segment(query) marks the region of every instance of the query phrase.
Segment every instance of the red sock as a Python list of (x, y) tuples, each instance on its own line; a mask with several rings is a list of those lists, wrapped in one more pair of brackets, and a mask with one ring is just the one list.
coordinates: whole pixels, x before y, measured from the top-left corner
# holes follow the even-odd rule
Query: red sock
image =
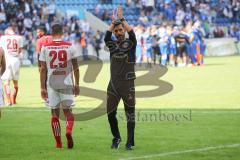
[(71, 112), (67, 115), (66, 120), (66, 133), (68, 134), (72, 134), (72, 131), (74, 123), (74, 117), (72, 113)]
[(11, 100), (13, 104), (16, 104), (16, 99), (18, 91), (18, 87), (14, 87), (13, 92), (11, 96)]
[(55, 138), (56, 142), (56, 148), (60, 148), (62, 147), (61, 136), (61, 129), (59, 119), (56, 117), (52, 117), (51, 123), (52, 127), (53, 134)]
[(202, 58), (200, 52), (200, 44), (197, 44), (197, 48), (196, 46), (197, 50), (197, 52), (196, 56), (197, 64), (200, 65), (201, 64), (201, 60)]
[(6, 84), (4, 86), (4, 91), (6, 95), (7, 101), (7, 103), (11, 104), (10, 93), (11, 95), (10, 85)]

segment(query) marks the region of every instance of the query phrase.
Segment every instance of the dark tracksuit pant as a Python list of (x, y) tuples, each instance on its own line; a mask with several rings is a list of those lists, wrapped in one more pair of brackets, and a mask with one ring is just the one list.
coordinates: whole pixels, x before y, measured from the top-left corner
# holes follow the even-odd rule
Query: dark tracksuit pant
[(133, 146), (135, 145), (134, 142), (135, 119), (135, 88), (134, 81), (135, 77), (134, 68), (134, 64), (128, 63), (127, 60), (127, 56), (123, 56), (115, 57), (113, 56), (111, 59), (111, 78), (108, 87), (107, 96), (107, 105), (108, 119), (111, 129), (112, 134), (114, 138), (121, 138), (118, 126), (118, 121), (116, 116), (117, 114), (117, 107), (121, 99), (123, 100), (124, 104), (125, 113), (127, 122), (127, 145), (129, 144)]

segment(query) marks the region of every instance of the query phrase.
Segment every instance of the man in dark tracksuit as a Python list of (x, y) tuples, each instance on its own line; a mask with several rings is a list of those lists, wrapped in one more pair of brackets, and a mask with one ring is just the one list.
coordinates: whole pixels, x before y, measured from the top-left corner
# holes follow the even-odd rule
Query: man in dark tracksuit
[[(135, 64), (135, 57), (136, 45), (137, 43), (135, 34), (133, 30), (122, 16), (122, 10), (120, 6), (118, 9), (118, 20), (114, 19), (115, 15), (113, 15), (113, 22), (106, 33), (104, 40), (106, 44), (110, 51), (110, 56), (111, 64), (110, 68), (111, 72), (111, 78), (108, 86), (107, 93), (107, 105), (108, 119), (113, 137), (111, 148), (115, 149), (119, 148), (119, 145), (121, 141), (121, 137), (119, 131), (117, 117), (116, 118), (117, 112), (117, 107), (119, 103), (120, 99), (122, 99), (124, 103), (124, 107), (127, 121), (127, 140), (125, 148), (127, 150), (132, 150), (134, 146), (135, 115), (135, 88), (134, 81), (136, 77), (134, 68)], [(112, 41), (112, 31), (118, 40)], [(126, 40), (125, 35), (126, 30), (128, 32), (129, 38)]]

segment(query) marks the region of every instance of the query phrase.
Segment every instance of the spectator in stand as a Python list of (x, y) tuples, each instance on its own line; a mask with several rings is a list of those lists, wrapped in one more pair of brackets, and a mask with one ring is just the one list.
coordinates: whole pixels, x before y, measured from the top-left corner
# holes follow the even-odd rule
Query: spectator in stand
[(88, 60), (88, 49), (87, 51), (88, 45), (88, 41), (87, 36), (85, 32), (83, 32), (81, 36), (80, 42), (82, 49), (83, 60)]
[(145, 5), (146, 5), (145, 12), (147, 16), (150, 16), (152, 12), (154, 9), (155, 5), (155, 1), (153, 0), (146, 0)]
[(33, 57), (35, 50), (35, 42), (36, 42), (33, 37), (32, 32), (29, 32), (28, 36), (27, 37), (25, 43), (26, 41), (26, 49), (28, 54), (28, 58), (33, 66), (34, 63), (34, 55)]
[(32, 18), (34, 31), (36, 29), (37, 29), (40, 24), (41, 24), (41, 20), (38, 14), (37, 15), (37, 10), (35, 10), (34, 9)]
[(7, 18), (7, 22), (10, 22), (13, 18), (14, 20), (17, 14), (18, 10), (18, 8), (16, 2), (12, 1), (7, 3), (6, 2), (6, 6), (5, 10)]
[(109, 14), (107, 10), (106, 9), (103, 13), (102, 18), (103, 21), (108, 22), (106, 21), (110, 20), (110, 18)]
[(145, 11), (146, 9), (146, 1), (148, 0), (140, 0), (141, 9)]
[(24, 20), (24, 26), (27, 31), (30, 32), (32, 31), (33, 24), (32, 20), (30, 16), (26, 16)]
[(6, 2), (2, 0), (0, 0), (0, 8), (3, 12), (4, 11), (6, 6)]
[(208, 21), (209, 20), (205, 20), (203, 23), (203, 27), (205, 34), (205, 38), (209, 38), (210, 34), (210, 25)]
[(176, 19), (176, 24), (179, 26), (181, 26), (185, 16), (185, 13), (181, 7), (179, 7), (177, 8)]
[(175, 19), (176, 15), (174, 6), (169, 3), (165, 3), (165, 11), (164, 9), (166, 20), (169, 21), (173, 21)]
[(216, 38), (220, 38), (224, 37), (225, 34), (224, 33), (223, 29), (221, 27), (217, 26), (214, 28), (213, 34), (215, 39)]
[(233, 0), (233, 4), (232, 2), (233, 6), (232, 6), (233, 20), (236, 21), (239, 17), (240, 19), (240, 2), (235, 0)]
[(6, 22), (6, 15), (3, 9), (1, 7), (0, 10), (0, 23), (5, 22)]
[(48, 8), (46, 3), (44, 2), (41, 8), (42, 8), (41, 11), (41, 19), (45, 21), (46, 20), (48, 20)]
[(101, 15), (102, 17), (101, 12), (101, 5), (99, 4), (97, 4), (95, 8), (95, 16), (96, 16), (101, 19), (102, 18)]
[(98, 30), (95, 36), (94, 37), (93, 42), (93, 46), (96, 52), (97, 58), (98, 61), (99, 59), (99, 50), (102, 48), (100, 46), (102, 42), (103, 37), (103, 33), (102, 33)]
[(35, 3), (32, 2), (32, 7), (34, 8), (33, 11), (35, 9), (37, 12), (38, 17), (40, 14), (41, 16), (41, 11), (42, 7), (40, 1), (41, 0), (37, 0), (37, 2)]
[[(156, 62), (157, 55), (160, 54), (158, 41), (161, 36), (154, 31), (162, 24), (166, 22), (166, 21), (171, 24), (176, 24), (177, 27), (181, 27), (191, 20), (193, 21), (200, 20), (202, 21), (202, 27), (204, 28), (205, 38), (229, 36), (240, 39), (239, 19), (240, 19), (240, 0), (221, 0), (216, 3), (209, 0), (203, 0), (199, 1), (195, 0), (127, 0), (126, 2), (127, 8), (132, 10), (136, 16), (132, 16), (134, 19), (129, 22), (136, 23), (134, 20), (137, 20), (141, 26), (135, 27), (136, 31), (136, 36), (138, 40), (137, 55), (139, 62), (145, 62), (146, 53), (150, 53), (151, 49), (152, 54), (146, 54), (149, 59), (149, 55), (153, 55), (153, 61)], [(28, 35), (33, 33), (33, 39), (36, 39), (34, 32), (39, 25), (43, 23), (49, 34), (50, 30), (50, 27), (53, 22), (59, 21), (63, 24), (65, 33), (63, 39), (81, 43), (84, 55), (87, 55), (87, 45), (92, 44), (98, 57), (99, 56), (100, 44), (102, 43), (102, 39), (98, 32), (96, 33), (92, 32), (89, 23), (85, 20), (79, 20), (75, 17), (70, 19), (66, 16), (59, 19), (56, 14), (57, 6), (55, 5), (53, 0), (49, 0), (48, 3), (38, 0), (34, 1), (30, 0), (0, 0), (0, 33), (9, 26), (13, 27), (16, 33), (26, 36), (27, 39), (32, 38)], [(100, 2), (95, 9), (95, 15), (106, 22), (110, 19), (108, 10), (104, 9), (105, 13), (101, 12), (104, 6)], [(153, 24), (157, 25), (152, 28), (149, 27)], [(152, 49), (149, 47), (152, 41)], [(109, 1), (105, 0), (106, 6)], [(170, 38), (173, 43), (173, 39), (171, 36)], [(228, 28), (228, 32), (226, 32), (226, 28)], [(169, 39), (167, 43), (171, 43)], [(183, 46), (181, 49), (185, 51)], [(237, 23), (233, 25), (230, 23)]]
[(6, 15), (3, 9), (2, 8), (1, 6), (0, 8), (0, 30), (5, 30), (7, 28)]
[(27, 16), (31, 16), (31, 7), (29, 3), (30, 2), (28, 2), (24, 0), (22, 0), (24, 3), (24, 15)]
[(47, 7), (48, 19), (48, 23), (51, 23), (53, 20), (55, 15), (56, 9), (56, 7), (54, 1), (55, 0), (51, 0), (49, 5)]
[(6, 19), (6, 15), (4, 9), (5, 8), (0, 7), (0, 19), (1, 23), (3, 20), (5, 23)]
[(134, 6), (134, 2), (133, 1), (135, 0), (126, 0), (126, 6), (129, 7), (133, 7)]
[(149, 22), (148, 19), (148, 18), (145, 14), (144, 9), (143, 11), (142, 9), (141, 14), (139, 18), (139, 21), (140, 25), (147, 26), (148, 22)]

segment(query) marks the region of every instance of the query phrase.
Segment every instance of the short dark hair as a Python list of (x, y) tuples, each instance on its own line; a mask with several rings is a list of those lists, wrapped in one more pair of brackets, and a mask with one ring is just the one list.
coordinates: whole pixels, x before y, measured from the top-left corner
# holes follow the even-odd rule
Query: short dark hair
[(115, 24), (114, 22), (114, 28), (117, 26), (122, 25), (124, 28), (124, 24), (119, 20), (116, 20)]
[(63, 33), (63, 29), (62, 25), (58, 24), (54, 24), (54, 26), (53, 24), (51, 28), (52, 30), (52, 35), (64, 34)]
[(46, 33), (46, 29), (44, 25), (40, 25), (40, 27), (39, 25), (37, 29), (40, 30), (41, 30), (45, 33)]

